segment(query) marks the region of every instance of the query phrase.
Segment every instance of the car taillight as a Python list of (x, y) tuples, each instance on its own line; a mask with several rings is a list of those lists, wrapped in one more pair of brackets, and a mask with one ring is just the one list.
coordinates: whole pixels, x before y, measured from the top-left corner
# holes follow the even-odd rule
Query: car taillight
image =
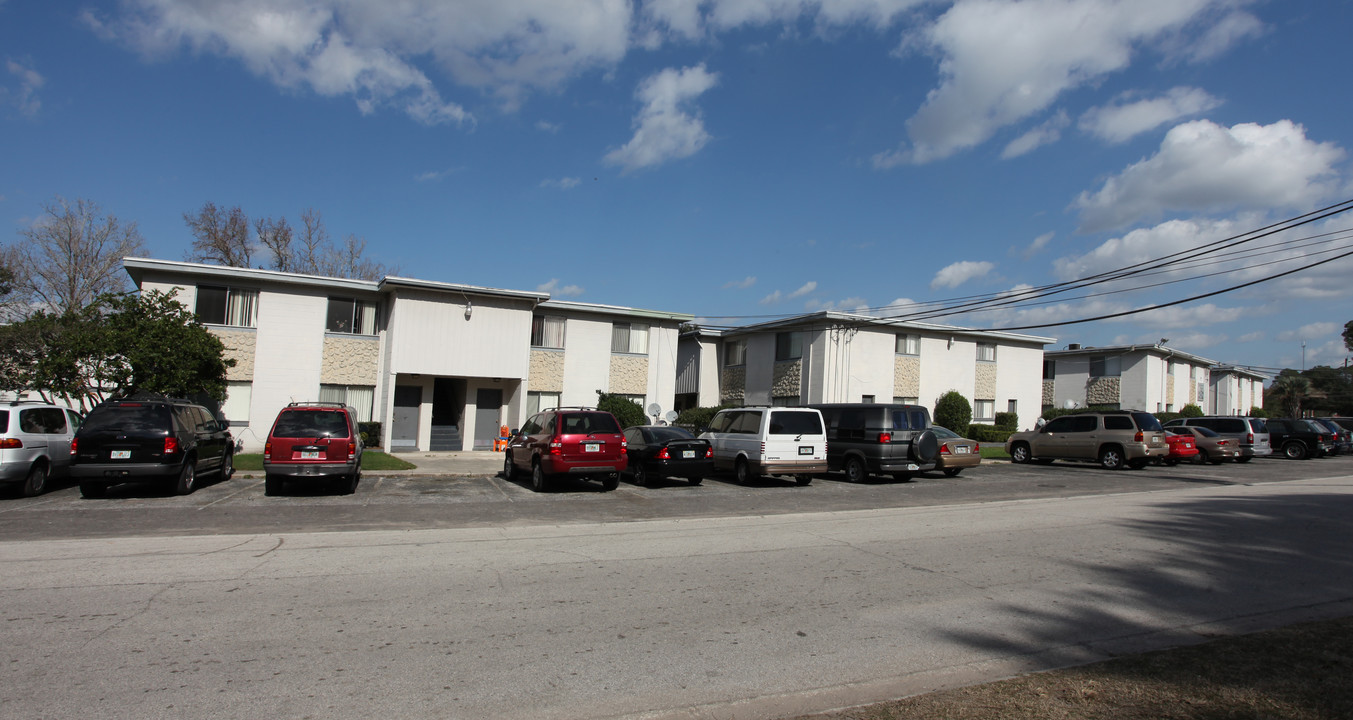
[[(355, 444), (349, 441), (338, 441), (347, 445), (347, 460), (350, 461), (354, 459), (355, 453)], [(333, 446), (339, 443), (332, 443), (330, 448), (331, 452), (335, 449)]]
[(621, 448), (620, 453), (622, 456), (627, 454), (627, 440), (622, 438), (620, 446)]
[(713, 456), (712, 450), (712, 446), (708, 446), (706, 450), (706, 453), (704, 457), (707, 459), (711, 459)]
[(179, 451), (179, 443), (176, 437), (165, 437), (163, 449), (165, 455), (170, 455)]
[(878, 444), (886, 444), (891, 443), (891, 433), (883, 432), (878, 434), (877, 439)]
[(950, 451), (946, 442), (940, 446), (939, 452), (942, 454), (949, 454)]
[(760, 446), (760, 451), (762, 456), (766, 455), (765, 454), (766, 448), (766, 443), (761, 441)]
[(549, 445), (549, 451), (551, 455), (562, 455), (562, 443), (556, 438), (553, 437)]
[(980, 443), (974, 442), (972, 449), (972, 453), (976, 453), (980, 452)]
[(70, 446), (70, 454), (73, 455), (77, 454), (78, 439), (72, 439)]
[(23, 447), (22, 441), (17, 438), (5, 438), (0, 440), (0, 449), (19, 449)]
[(670, 459), (670, 454), (668, 448), (662, 447), (655, 457), (657, 459)]
[(1229, 441), (1225, 439), (1221, 439), (1217, 441), (1218, 446), (1223, 446), (1229, 444)]
[(1254, 433), (1249, 433), (1246, 437), (1246, 444), (1253, 444), (1255, 440)]
[(267, 441), (264, 446), (263, 455), (264, 460), (270, 460), (272, 445), (272, 441)]
[(1138, 430), (1134, 437), (1134, 442), (1144, 442), (1144, 435), (1143, 431)]

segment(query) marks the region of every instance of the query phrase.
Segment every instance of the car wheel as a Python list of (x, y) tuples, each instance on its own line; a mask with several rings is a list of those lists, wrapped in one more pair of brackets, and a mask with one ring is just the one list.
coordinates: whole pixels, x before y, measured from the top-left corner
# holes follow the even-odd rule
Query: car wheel
[(961, 468), (943, 468), (943, 474), (948, 477), (955, 477), (959, 475), (961, 471)]
[(910, 450), (913, 459), (921, 463), (928, 463), (934, 461), (939, 455), (939, 443), (938, 438), (933, 431), (927, 429), (912, 439)]
[(87, 482), (81, 482), (79, 485), (82, 497), (87, 498), (103, 498), (106, 494), (107, 486), (99, 483)]
[(341, 477), (338, 481), (338, 489), (341, 494), (350, 495), (355, 493), (360, 481), (360, 472), (356, 472)]
[(602, 481), (602, 486), (605, 491), (613, 491), (617, 489), (619, 485), (619, 475), (616, 473), (605, 477)]
[(281, 494), (284, 480), (281, 477), (273, 475), (266, 475), (264, 486), (266, 496), (275, 496)]
[(686, 479), (691, 486), (696, 486), (701, 485), (702, 481), (702, 477), (691, 477)]
[(514, 480), (516, 473), (516, 469), (510, 452), (505, 452), (504, 467), (502, 473), (503, 478), (507, 480)]
[(1118, 470), (1122, 468), (1124, 463), (1122, 451), (1115, 446), (1108, 446), (1100, 450), (1099, 457), (1099, 462), (1104, 469), (1114, 470)]
[(737, 483), (744, 486), (750, 483), (753, 479), (747, 460), (744, 458), (738, 458), (735, 465), (735, 475)]
[(1283, 445), (1284, 454), (1287, 458), (1297, 460), (1303, 460), (1308, 458), (1308, 452), (1306, 447), (1303, 443), (1296, 441), (1290, 441)]
[(194, 460), (190, 457), (184, 464), (180, 472), (175, 485), (175, 492), (179, 495), (186, 495), (192, 493), (195, 488), (195, 481), (196, 477)]
[(532, 470), (531, 479), (533, 491), (542, 493), (547, 491), (549, 484), (548, 478), (543, 470), (543, 468), (539, 462), (532, 463)]
[(1206, 464), (1212, 461), (1209, 454), (1205, 449), (1199, 448), (1198, 450), (1198, 454), (1195, 461), (1198, 464)]
[(40, 461), (34, 463), (27, 475), (23, 487), (23, 495), (26, 497), (33, 497), (42, 494), (45, 490), (48, 477), (47, 467), (44, 462)]
[(632, 473), (633, 484), (640, 486), (647, 486), (650, 480), (648, 473), (642, 464), (641, 464), (633, 468)]
[(223, 458), (221, 467), (219, 472), (221, 481), (230, 480), (233, 475), (234, 470), (233, 463), (233, 452), (227, 452)]
[(803, 473), (795, 475), (795, 480), (798, 485), (803, 486), (809, 485), (812, 481), (813, 477), (812, 474)]
[(1030, 446), (1026, 443), (1021, 442), (1013, 445), (1010, 452), (1012, 462), (1020, 464), (1027, 463), (1031, 460)]
[(847, 480), (853, 483), (861, 483), (866, 481), (868, 477), (868, 470), (864, 463), (860, 458), (851, 456), (846, 461), (844, 470)]

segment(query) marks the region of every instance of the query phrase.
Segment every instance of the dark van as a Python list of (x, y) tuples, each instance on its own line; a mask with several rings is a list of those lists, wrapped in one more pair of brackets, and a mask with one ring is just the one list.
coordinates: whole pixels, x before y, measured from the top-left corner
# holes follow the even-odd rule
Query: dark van
[(899, 480), (909, 480), (913, 474), (934, 469), (939, 453), (939, 441), (931, 429), (931, 419), (927, 407), (916, 405), (873, 403), (836, 403), (809, 405), (821, 412), (827, 427), (828, 468), (833, 471), (843, 471), (851, 482), (862, 482), (872, 475), (890, 475)]

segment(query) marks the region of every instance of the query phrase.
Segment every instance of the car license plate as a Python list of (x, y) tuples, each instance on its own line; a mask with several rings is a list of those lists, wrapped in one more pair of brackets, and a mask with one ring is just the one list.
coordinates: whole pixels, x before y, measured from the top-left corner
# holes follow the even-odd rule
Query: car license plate
[(302, 451), (300, 459), (305, 460), (316, 460), (320, 459), (320, 455), (319, 451)]
[(598, 443), (584, 443), (583, 447), (583, 451), (589, 453), (600, 452), (602, 446)]
[(798, 451), (798, 455), (810, 455), (814, 454), (814, 448), (811, 446), (799, 446)]
[(110, 459), (117, 460), (126, 459), (130, 459), (131, 455), (131, 450), (113, 450), (110, 455)]
[(682, 453), (682, 459), (691, 459), (695, 458), (695, 451), (691, 450), (683, 450)]
[(970, 453), (970, 449), (968, 446), (958, 445), (954, 447), (954, 454), (966, 454)]

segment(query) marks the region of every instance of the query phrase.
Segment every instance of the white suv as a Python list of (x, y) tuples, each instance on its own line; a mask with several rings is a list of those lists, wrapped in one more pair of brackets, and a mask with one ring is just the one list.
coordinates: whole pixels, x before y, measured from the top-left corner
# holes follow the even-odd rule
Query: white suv
[(0, 405), (0, 484), (22, 484), (23, 494), (31, 498), (44, 492), (49, 478), (60, 478), (69, 475), (70, 459), (70, 443), (82, 420), (82, 416), (74, 410), (44, 403), (16, 401)]
[(721, 410), (714, 416), (708, 429), (698, 436), (711, 442), (715, 470), (733, 470), (740, 485), (764, 475), (793, 475), (800, 485), (810, 484), (813, 474), (827, 472), (827, 443), (824, 423), (820, 411), (811, 408), (765, 407), (746, 407)]

